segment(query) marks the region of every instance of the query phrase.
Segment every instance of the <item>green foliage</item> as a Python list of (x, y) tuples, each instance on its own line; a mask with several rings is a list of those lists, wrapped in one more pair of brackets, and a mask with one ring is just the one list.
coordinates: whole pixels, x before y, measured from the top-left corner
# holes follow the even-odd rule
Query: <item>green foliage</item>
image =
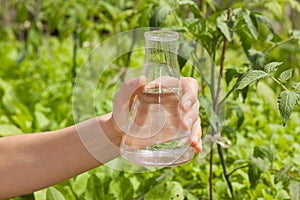
[[(218, 143), (223, 145), (230, 178), (235, 190), (236, 199), (299, 199), (300, 191), (299, 178), (300, 158), (297, 150), (300, 149), (299, 120), (300, 83), (294, 81), (299, 79), (300, 39), (300, 31), (296, 29), (299, 21), (300, 3), (294, 0), (282, 1), (215, 1), (209, 0), (201, 1), (184, 0), (80, 1), (76, 0), (62, 1), (49, 0), (37, 1), (32, 0), (12, 1), (4, 0), (0, 7), (0, 60), (1, 64), (0, 77), (0, 136), (59, 129), (73, 124), (71, 96), (72, 92), (73, 74), (74, 66), (80, 66), (93, 48), (100, 42), (120, 32), (139, 27), (165, 27), (179, 31), (184, 39), (180, 44), (178, 60), (182, 75), (193, 76), (199, 81), (202, 125), (204, 134), (213, 126), (216, 131), (220, 120), (212, 108), (217, 101), (225, 114), (224, 126)], [(102, 166), (56, 185), (16, 199), (72, 199), (207, 199), (209, 195), (209, 155), (204, 158), (196, 157), (192, 162), (175, 168), (167, 168), (151, 172), (136, 174), (119, 172)], [(116, 61), (100, 80), (98, 92), (101, 97), (96, 111), (100, 114), (111, 111), (110, 101), (113, 95), (113, 86), (117, 84), (128, 56), (123, 56)], [(221, 162), (217, 156), (213, 163), (213, 196), (217, 199), (230, 199), (231, 196), (223, 176)], [(225, 38), (227, 41), (226, 54), (224, 62), (224, 84), (222, 89), (226, 94), (216, 101), (217, 83), (209, 82), (212, 75), (198, 73), (196, 69), (208, 68), (218, 75)], [(208, 52), (215, 65), (208, 66), (202, 52)], [(130, 59), (132, 65), (139, 65), (142, 55)], [(77, 54), (74, 58), (74, 47), (78, 44)], [(272, 101), (278, 102), (278, 108), (273, 106)], [(199, 62), (195, 69), (190, 64)], [(201, 51), (195, 44), (201, 44)], [(282, 128), (281, 123), (287, 126)]]

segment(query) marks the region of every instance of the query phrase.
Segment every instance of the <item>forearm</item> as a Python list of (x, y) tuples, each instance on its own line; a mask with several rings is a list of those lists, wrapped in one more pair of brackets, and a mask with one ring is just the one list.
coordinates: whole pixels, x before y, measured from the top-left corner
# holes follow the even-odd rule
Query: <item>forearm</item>
[[(32, 192), (60, 182), (88, 170), (101, 165), (100, 161), (90, 154), (82, 142), (78, 134), (78, 128), (80, 129), (81, 135), (88, 134), (90, 130), (86, 130), (87, 132), (81, 128), (81, 124), (56, 131), (34, 134), (27, 134), (9, 137), (0, 139), (0, 199)], [(113, 131), (109, 114), (101, 117), (92, 119), (96, 122), (98, 121), (104, 131)], [(118, 145), (120, 141), (120, 137), (114, 137), (112, 142)], [(106, 151), (102, 152), (103, 155), (110, 151), (110, 147), (106, 145)], [(112, 159), (119, 155), (115, 153), (106, 159)], [(86, 124), (91, 122), (82, 122)]]

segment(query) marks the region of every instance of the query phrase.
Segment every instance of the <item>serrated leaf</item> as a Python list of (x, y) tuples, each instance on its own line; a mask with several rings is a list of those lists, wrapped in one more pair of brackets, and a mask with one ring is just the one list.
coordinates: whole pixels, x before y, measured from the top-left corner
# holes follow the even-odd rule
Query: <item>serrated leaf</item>
[(219, 17), (217, 19), (217, 26), (218, 28), (230, 43), (231, 40), (232, 42), (233, 32), (230, 26), (228, 25), (230, 24), (228, 20), (227, 19), (227, 15), (228, 14), (224, 13)]
[(296, 82), (293, 86), (293, 90), (294, 88), (295, 92), (300, 93), (300, 82), (297, 83)]
[(53, 187), (51, 187), (47, 189), (46, 198), (48, 200), (65, 200), (64, 196), (62, 195), (60, 191), (59, 191), (55, 188)]
[(182, 186), (177, 182), (173, 181), (171, 182), (166, 182), (162, 184), (157, 185), (146, 194), (144, 199), (146, 200), (159, 199), (168, 199), (179, 200), (183, 200), (184, 198), (184, 192)]
[(285, 82), (291, 78), (293, 73), (293, 69), (289, 69), (289, 70), (284, 71), (279, 75), (279, 79), (283, 82)]
[(100, 200), (105, 199), (104, 190), (103, 191), (103, 186), (100, 179), (95, 175), (94, 174), (90, 176), (88, 181), (87, 183), (86, 190), (84, 194), (85, 199), (88, 200)]
[(268, 18), (263, 15), (259, 14), (255, 14), (256, 19), (260, 21), (267, 26), (269, 30), (270, 30), (272, 34), (275, 34), (275, 31), (273, 26), (271, 22)]
[(274, 149), (275, 148), (273, 148), (269, 146), (255, 146), (253, 155), (255, 156), (253, 157), (258, 157), (264, 159), (266, 158), (267, 159), (272, 163), (276, 158), (276, 153)]
[(277, 71), (278, 67), (279, 66), (284, 62), (270, 62), (272, 63), (268, 63), (268, 64), (264, 66), (264, 71), (266, 71), (268, 73), (272, 73), (276, 71)]
[(250, 12), (245, 12), (247, 13), (243, 14), (243, 18), (246, 24), (246, 25), (250, 32), (253, 37), (253, 38), (257, 39), (258, 38), (258, 34), (257, 25), (255, 21), (254, 22), (255, 18), (251, 18), (250, 16)]
[(239, 90), (243, 89), (252, 83), (261, 79), (271, 76), (271, 75), (261, 70), (251, 70), (247, 72), (246, 72), (241, 78), (238, 83), (237, 88)]
[(283, 91), (278, 95), (279, 109), (283, 124), (284, 125), (285, 125), (292, 112), (293, 111), (297, 101), (299, 99), (299, 95), (297, 93), (289, 91)]

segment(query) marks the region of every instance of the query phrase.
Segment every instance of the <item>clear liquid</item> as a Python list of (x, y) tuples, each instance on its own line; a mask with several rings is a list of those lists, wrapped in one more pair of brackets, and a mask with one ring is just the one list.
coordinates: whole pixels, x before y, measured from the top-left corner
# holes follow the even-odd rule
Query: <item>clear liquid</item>
[(181, 95), (181, 90), (176, 88), (163, 89), (161, 88), (148, 88), (141, 94), (137, 95), (131, 118), (126, 134), (123, 139), (121, 147), (121, 153), (122, 157), (131, 162), (142, 165), (153, 166), (170, 166), (182, 164), (192, 159), (194, 152), (192, 148), (191, 149), (188, 142), (189, 136), (189, 131), (184, 131), (181, 127), (181, 112), (178, 105)]
[(194, 154), (194, 150), (190, 148), (190, 147), (186, 145), (181, 145), (188, 142), (188, 137), (177, 139), (163, 143), (151, 146), (144, 149), (136, 149), (126, 148), (120, 151), (123, 158), (131, 162), (139, 165), (152, 166), (174, 166), (182, 164), (187, 162), (193, 158)]

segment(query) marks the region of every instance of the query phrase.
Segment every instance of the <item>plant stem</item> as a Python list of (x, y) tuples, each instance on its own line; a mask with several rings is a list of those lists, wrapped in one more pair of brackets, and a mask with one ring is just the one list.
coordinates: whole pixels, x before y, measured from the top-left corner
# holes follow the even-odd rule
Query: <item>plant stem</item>
[[(221, 57), (220, 70), (219, 74), (218, 83), (217, 87), (216, 96), (214, 100), (214, 113), (217, 114), (218, 114), (219, 106), (219, 98), (221, 90), (221, 84), (223, 76), (224, 66), (225, 57), (227, 45), (227, 38), (225, 37), (224, 36), (223, 45)], [(224, 175), (225, 178), (231, 194), (232, 200), (233, 198), (234, 200), (235, 196), (233, 188), (228, 172), (223, 152), (222, 147), (221, 145), (217, 144), (218, 149), (218, 153), (220, 157)], [(231, 17), (231, 8), (228, 8), (227, 19), (227, 21), (229, 21)], [(219, 130), (215, 130), (218, 131), (219, 133)]]
[(238, 80), (235, 84), (229, 91), (221, 101), (220, 100), (219, 107), (223, 105), (224, 104), (226, 100), (235, 89), (238, 83)]
[(230, 176), (235, 172), (240, 169), (244, 168), (249, 167), (249, 164), (245, 164), (247, 165), (242, 165), (234, 169), (229, 173), (228, 172), (228, 176)]
[(228, 172), (226, 165), (226, 162), (225, 161), (223, 152), (222, 147), (220, 144), (217, 144), (218, 149), (218, 153), (220, 157), (221, 162), (223, 167), (223, 172), (228, 186), (231, 194), (232, 199), (236, 198), (235, 197), (235, 195), (233, 187), (231, 182), (230, 175)]
[(271, 76), (272, 81), (273, 80), (278, 84), (285, 90), (288, 91), (288, 89), (277, 79), (275, 77)]
[(209, 179), (209, 183), (210, 187), (209, 188), (210, 200), (213, 200), (213, 159), (214, 151), (213, 144), (211, 144), (210, 160), (210, 166)]
[(278, 47), (295, 39), (293, 38), (295, 37), (290, 37), (292, 38), (289, 38), (283, 41), (277, 43), (272, 46), (265, 51), (268, 52), (269, 52)]

